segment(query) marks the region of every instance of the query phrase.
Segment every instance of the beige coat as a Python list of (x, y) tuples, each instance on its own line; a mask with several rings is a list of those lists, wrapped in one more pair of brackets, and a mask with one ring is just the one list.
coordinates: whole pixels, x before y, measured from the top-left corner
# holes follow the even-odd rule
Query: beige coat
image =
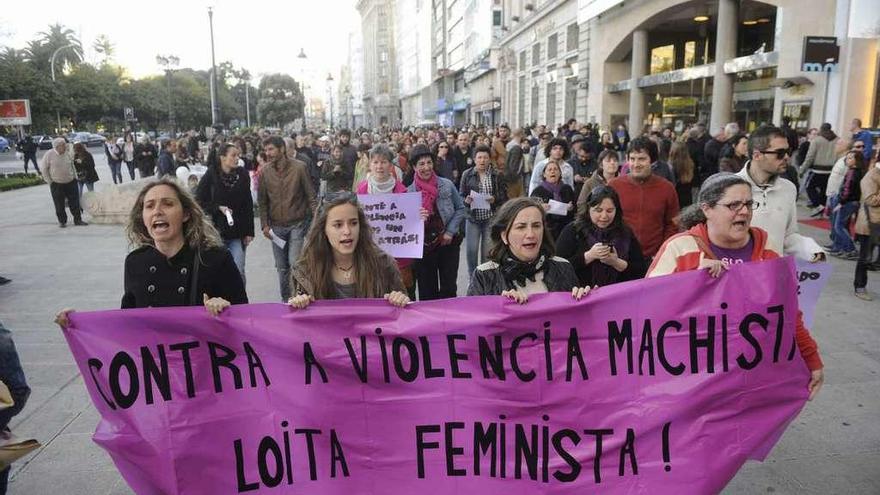
[(860, 183), (861, 191), (861, 204), (859, 210), (855, 228), (856, 233), (860, 235), (870, 235), (868, 223), (864, 206), (866, 204), (869, 206), (871, 223), (880, 223), (880, 168), (874, 166), (863, 178)]

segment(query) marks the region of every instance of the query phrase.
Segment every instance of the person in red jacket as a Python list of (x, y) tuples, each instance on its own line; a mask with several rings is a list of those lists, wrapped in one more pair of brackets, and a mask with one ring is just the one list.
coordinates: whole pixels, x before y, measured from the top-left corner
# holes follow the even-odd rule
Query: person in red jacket
[[(647, 272), (647, 277), (661, 276), (673, 273), (706, 268), (712, 277), (718, 277), (733, 264), (779, 258), (779, 254), (768, 248), (768, 235), (762, 229), (750, 226), (754, 204), (750, 184), (743, 178), (731, 173), (724, 172), (708, 177), (702, 185), (697, 203), (686, 209), (678, 220), (687, 231), (676, 235), (665, 241)], [(802, 313), (798, 311), (795, 336), (798, 348), (811, 374), (808, 386), (811, 400), (818, 392), (824, 381), (823, 364), (816, 344), (803, 322)]]
[(619, 194), (625, 222), (634, 232), (642, 248), (643, 255), (650, 261), (664, 241), (678, 232), (678, 228), (674, 220), (679, 214), (679, 204), (673, 183), (653, 173), (651, 166), (656, 160), (656, 149), (647, 138), (639, 137), (630, 142), (628, 152), (630, 171), (629, 175), (617, 177), (608, 184)]

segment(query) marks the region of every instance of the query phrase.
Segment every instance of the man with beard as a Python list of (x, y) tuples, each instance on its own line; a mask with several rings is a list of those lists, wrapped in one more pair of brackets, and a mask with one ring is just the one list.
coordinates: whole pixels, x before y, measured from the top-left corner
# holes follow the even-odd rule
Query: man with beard
[(506, 146), (510, 138), (510, 128), (505, 124), (503, 124), (499, 127), (497, 136), (493, 139), (491, 149), (491, 159), (497, 170), (501, 171), (506, 166), (507, 152)]
[(799, 234), (796, 207), (796, 190), (794, 184), (780, 175), (784, 174), (787, 168), (791, 153), (784, 131), (774, 126), (762, 126), (755, 130), (749, 137), (749, 154), (750, 160), (744, 168), (737, 174), (749, 182), (752, 188), (754, 211), (751, 225), (765, 230), (769, 236), (768, 245), (771, 250), (784, 255), (792, 255), (815, 262), (825, 260), (825, 253), (816, 241), (811, 238)]
[(289, 277), (289, 270), (299, 257), (312, 214), (316, 207), (315, 194), (305, 164), (297, 160), (290, 160), (286, 155), (286, 146), (284, 140), (277, 136), (271, 136), (263, 141), (263, 149), (269, 161), (262, 169), (258, 194), (259, 212), (263, 235), (272, 242), (273, 253), (278, 274), (282, 301), (287, 301), (291, 296)]
[(338, 143), (342, 148), (342, 160), (349, 169), (353, 170), (358, 159), (357, 151), (356, 147), (351, 144), (351, 132), (347, 129), (341, 129), (338, 133)]
[(459, 178), (463, 172), (474, 165), (471, 155), (470, 138), (468, 132), (463, 131), (457, 134), (455, 146), (451, 150), (453, 160), (455, 161), (455, 167), (458, 172)]

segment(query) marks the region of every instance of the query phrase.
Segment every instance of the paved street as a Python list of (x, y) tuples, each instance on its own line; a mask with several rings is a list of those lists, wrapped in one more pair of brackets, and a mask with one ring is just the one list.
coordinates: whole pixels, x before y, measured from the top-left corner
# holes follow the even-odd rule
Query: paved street
[[(98, 419), (61, 333), (51, 322), (56, 310), (68, 306), (83, 310), (118, 308), (122, 289), (122, 265), (128, 250), (121, 225), (58, 228), (46, 185), (0, 194), (0, 274), (14, 281), (0, 288), (0, 319), (14, 335), (33, 394), (25, 411), (13, 420), (12, 427), (19, 436), (39, 438), (44, 447), (13, 466), (10, 494), (102, 494), (131, 493), (106, 454), (90, 440)], [(853, 262), (833, 259), (835, 273), (817, 308), (814, 332), (826, 364), (826, 384), (817, 400), (806, 407), (764, 463), (748, 463), (724, 492), (728, 494), (772, 493), (777, 494), (880, 494), (880, 300), (868, 303), (852, 297)], [(278, 300), (277, 280), (268, 241), (259, 237), (248, 251), (248, 293), (252, 302)], [(92, 147), (101, 179), (97, 188), (112, 186), (102, 149)], [(21, 171), (20, 164), (11, 154), (0, 156), (0, 172)], [(880, 274), (870, 272), (869, 291), (880, 294)], [(824, 243), (827, 232), (802, 226), (803, 231)], [(462, 259), (459, 292), (466, 290), (465, 264)]]

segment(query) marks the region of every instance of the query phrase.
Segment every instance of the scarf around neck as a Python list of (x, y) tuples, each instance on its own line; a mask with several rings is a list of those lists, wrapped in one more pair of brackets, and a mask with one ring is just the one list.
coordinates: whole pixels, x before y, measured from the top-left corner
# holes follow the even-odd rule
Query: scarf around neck
[(396, 184), (396, 181), (393, 175), (389, 174), (388, 178), (383, 182), (379, 182), (374, 178), (373, 174), (369, 174), (367, 178), (367, 192), (370, 194), (383, 194), (392, 193)]
[(424, 180), (417, 174), (415, 174), (414, 181), (417, 190), (422, 193), (422, 207), (432, 213), (436, 211), (436, 203), (439, 193), (439, 183), (436, 173), (432, 173), (430, 180)]
[(544, 180), (541, 185), (545, 189), (552, 194), (554, 200), (558, 201), (562, 201), (561, 194), (561, 189), (562, 183), (561, 181), (554, 184), (548, 182), (548, 181)]
[(545, 255), (541, 254), (537, 259), (530, 262), (525, 262), (518, 259), (508, 250), (504, 256), (500, 267), (502, 275), (508, 287), (515, 288), (515, 285), (525, 286), (528, 281), (536, 282), (535, 277), (537, 273), (543, 270), (545, 262)]

